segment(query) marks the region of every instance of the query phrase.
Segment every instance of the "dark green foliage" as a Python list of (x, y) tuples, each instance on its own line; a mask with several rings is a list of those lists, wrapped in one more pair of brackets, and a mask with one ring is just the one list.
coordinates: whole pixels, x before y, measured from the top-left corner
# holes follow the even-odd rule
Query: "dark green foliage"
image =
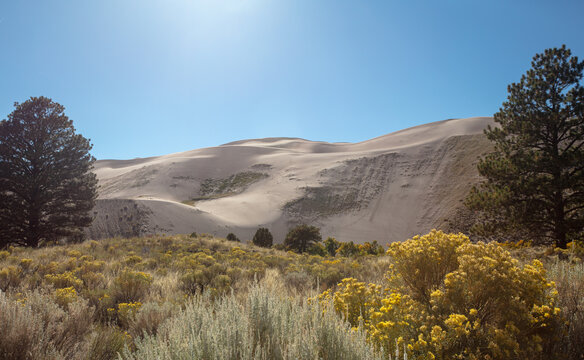
[(565, 248), (568, 239), (578, 235), (584, 227), (584, 88), (580, 85), (584, 64), (571, 55), (570, 50), (564, 47), (549, 49), (533, 58), (532, 67), (519, 81), (508, 86), (509, 97), (495, 116), (496, 127), (487, 129), (485, 133), (495, 146), (495, 151), (481, 160), (478, 165), (479, 173), (486, 178), (485, 182), (472, 190), (467, 200), (467, 205), (483, 217), (475, 230), (479, 235), (499, 235), (511, 232), (541, 240), (552, 239), (558, 247)]
[(192, 232), (190, 235), (191, 238), (196, 238), (198, 236), (196, 232)]
[(0, 123), (0, 248), (12, 243), (33, 247), (63, 239), (70, 240), (80, 240), (83, 236), (83, 228), (89, 226), (92, 220), (88, 213), (93, 207), (96, 196), (97, 182), (96, 175), (90, 171), (95, 160), (89, 153), (92, 147), (88, 139), (76, 133), (71, 120), (64, 114), (64, 107), (48, 98), (42, 97), (33, 97), (21, 104), (15, 103), (15, 109), (8, 117)]
[(240, 240), (235, 234), (231, 233), (229, 233), (226, 237), (227, 240), (236, 242), (240, 242)]
[(321, 241), (322, 239), (319, 228), (303, 224), (297, 226), (290, 230), (286, 236), (284, 243), (287, 249), (295, 252), (300, 253), (307, 252), (312, 245)]
[(312, 243), (314, 244), (310, 245), (307, 252), (311, 255), (316, 255), (321, 256), (323, 257), (328, 255), (327, 251), (323, 244), (321, 243)]
[(273, 237), (269, 230), (266, 228), (260, 227), (256, 232), (252, 240), (253, 244), (257, 246), (264, 247), (271, 247), (273, 243)]
[(328, 237), (324, 242), (324, 246), (329, 256), (335, 256), (337, 249), (342, 245), (336, 239), (332, 237)]

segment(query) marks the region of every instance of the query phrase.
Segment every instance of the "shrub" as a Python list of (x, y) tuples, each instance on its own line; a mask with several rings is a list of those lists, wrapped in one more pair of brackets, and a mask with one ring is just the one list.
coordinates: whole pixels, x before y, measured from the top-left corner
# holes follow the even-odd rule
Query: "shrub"
[(156, 335), (136, 339), (136, 352), (126, 349), (123, 354), (124, 359), (136, 359), (155, 358), (164, 360), (171, 359), (273, 359), (374, 360), (381, 358), (366, 341), (362, 329), (351, 330), (346, 323), (331, 311), (326, 312), (317, 304), (296, 304), (291, 299), (284, 297), (275, 289), (270, 289), (263, 285), (254, 285), (243, 302), (238, 301), (235, 295), (228, 295), (213, 302), (209, 302), (208, 295), (200, 295), (193, 297), (184, 310), (163, 324)]
[(456, 269), (459, 264), (457, 250), (461, 245), (469, 243), (469, 239), (463, 235), (446, 234), (440, 231), (433, 231), (423, 236), (416, 236), (405, 242), (396, 242), (391, 244), (387, 252), (393, 260), (389, 275), (391, 277), (400, 277), (403, 283), (409, 289), (409, 293), (415, 300), (428, 302), (430, 298), (430, 293), (442, 283), (446, 274)]
[(567, 324), (566, 332), (560, 333), (560, 340), (555, 343), (556, 347), (562, 354), (566, 354), (566, 359), (582, 359), (582, 345), (584, 342), (584, 263), (579, 263), (575, 264), (563, 261), (556, 261), (550, 265), (550, 277), (555, 281), (557, 285), (559, 305)]
[(229, 241), (240, 242), (240, 240), (235, 234), (231, 233), (229, 233), (226, 237), (227, 240)]
[(152, 282), (152, 275), (142, 272), (136, 272), (128, 270), (125, 270), (114, 279), (112, 290), (112, 297), (114, 302), (118, 304), (121, 303), (139, 302), (146, 294)]
[(253, 244), (257, 246), (264, 247), (271, 247), (273, 243), (273, 237), (269, 230), (266, 228), (260, 227), (256, 232), (252, 240)]
[(80, 290), (83, 285), (83, 281), (79, 279), (71, 272), (66, 272), (61, 274), (49, 274), (45, 275), (45, 279), (56, 288), (62, 288), (73, 287)]
[(126, 256), (124, 260), (124, 263), (129, 266), (135, 265), (141, 262), (142, 262), (142, 258), (140, 256), (133, 254)]
[(556, 292), (554, 284), (546, 281), (546, 272), (540, 262), (519, 266), (506, 250), (495, 244), (471, 244), (466, 236), (433, 231), (427, 235), (391, 245), (388, 253), (394, 261), (387, 275), (388, 287), (383, 291), (381, 287), (371, 284), (367, 286), (353, 279), (345, 279), (336, 293), (326, 292), (320, 295), (321, 301), (332, 297), (335, 309), (346, 317), (354, 326), (363, 321), (371, 342), (377, 346), (392, 351), (401, 344), (407, 345), (408, 353), (421, 359), (468, 359), (551, 358), (558, 355), (553, 353), (552, 346), (560, 324), (560, 310), (556, 305)]
[(365, 242), (364, 244), (358, 245), (360, 253), (363, 255), (380, 255), (385, 253), (383, 246), (379, 245), (375, 239), (373, 242)]
[(119, 303), (117, 306), (117, 314), (118, 324), (123, 328), (127, 329), (131, 321), (135, 319), (136, 314), (142, 306), (142, 302), (132, 302), (128, 303)]
[(0, 290), (5, 292), (10, 288), (15, 288), (20, 284), (21, 280), (21, 274), (22, 270), (20, 268), (13, 266), (8, 266), (0, 269)]
[(195, 270), (191, 270), (186, 273), (180, 277), (179, 282), (181, 290), (187, 294), (193, 295), (203, 291), (205, 287), (209, 284), (210, 280), (206, 273), (202, 270), (199, 269)]
[(337, 250), (340, 246), (341, 245), (336, 239), (332, 237), (328, 237), (324, 242), (324, 245), (327, 252), (329, 256), (335, 256), (337, 252)]
[(99, 329), (94, 337), (89, 349), (87, 358), (90, 359), (103, 360), (116, 359), (118, 356), (124, 349), (127, 344), (131, 339), (128, 334), (115, 327), (108, 326)]
[(56, 289), (54, 294), (55, 296), (55, 302), (64, 308), (65, 308), (71, 303), (77, 300), (77, 293), (74, 287), (69, 287), (67, 288)]
[(328, 254), (326, 248), (320, 243), (317, 243), (310, 245), (307, 252), (311, 255), (317, 255), (323, 257), (327, 256)]
[(156, 335), (158, 328), (165, 320), (169, 318), (178, 310), (176, 306), (168, 302), (160, 304), (153, 302), (149, 302), (140, 307), (129, 322), (129, 331), (134, 338), (146, 335)]
[(4, 359), (72, 359), (85, 357), (93, 313), (93, 309), (87, 306), (86, 302), (78, 300), (69, 304), (66, 309), (59, 307), (48, 295), (35, 292), (25, 294), (25, 299), (14, 301), (6, 298), (4, 294), (0, 291), (0, 343), (0, 357)]
[(359, 255), (359, 248), (352, 241), (350, 242), (342, 242), (341, 244), (336, 251), (337, 254), (344, 257), (351, 257)]

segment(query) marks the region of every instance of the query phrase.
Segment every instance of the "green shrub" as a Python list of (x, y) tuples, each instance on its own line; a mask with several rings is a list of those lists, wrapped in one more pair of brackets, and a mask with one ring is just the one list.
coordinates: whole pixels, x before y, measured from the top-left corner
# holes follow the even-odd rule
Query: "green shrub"
[(231, 233), (229, 233), (226, 237), (227, 240), (229, 241), (240, 242), (240, 240), (235, 234)]
[(324, 245), (327, 252), (329, 256), (334, 256), (337, 254), (337, 250), (340, 246), (341, 245), (336, 239), (332, 237), (328, 237), (324, 242)]

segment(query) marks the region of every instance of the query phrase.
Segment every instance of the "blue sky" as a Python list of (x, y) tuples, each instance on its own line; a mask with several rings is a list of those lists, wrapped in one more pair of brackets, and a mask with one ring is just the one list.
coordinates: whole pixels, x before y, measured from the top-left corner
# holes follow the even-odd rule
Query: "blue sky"
[(92, 141), (97, 159), (146, 157), (217, 145), (240, 139), (277, 136), (300, 137), (312, 140), (358, 142), (415, 125), (450, 118), (493, 115), (505, 99), (507, 85), (520, 79), (536, 53), (565, 44), (578, 56), (584, 59), (583, 0), (476, 1), (468, 0), (415, 1), (295, 0), (17, 0), (0, 2), (0, 75), (0, 119), (11, 113), (15, 101), (22, 102), (31, 96), (47, 96), (64, 105), (77, 130)]

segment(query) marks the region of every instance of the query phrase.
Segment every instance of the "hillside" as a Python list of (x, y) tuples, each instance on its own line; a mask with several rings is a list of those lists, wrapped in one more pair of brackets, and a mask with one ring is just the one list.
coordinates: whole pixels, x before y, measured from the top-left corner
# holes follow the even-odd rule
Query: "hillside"
[(376, 240), (384, 243), (403, 240), (436, 227), (440, 228), (460, 208), (462, 200), (472, 184), (477, 181), (476, 159), (491, 148), (482, 131), (493, 118), (479, 117), (440, 121), (411, 128), (359, 143), (326, 143), (294, 138), (270, 138), (237, 141), (219, 146), (142, 159), (97, 161), (95, 170), (100, 182), (99, 199), (93, 214), (95, 219), (89, 231), (90, 237), (132, 236), (160, 233), (166, 234), (200, 232), (223, 236), (232, 231), (243, 239), (250, 239), (258, 226), (266, 226), (273, 232), (276, 242), (281, 242), (290, 226), (303, 222), (319, 226), (323, 234), (344, 241), (362, 242)]

